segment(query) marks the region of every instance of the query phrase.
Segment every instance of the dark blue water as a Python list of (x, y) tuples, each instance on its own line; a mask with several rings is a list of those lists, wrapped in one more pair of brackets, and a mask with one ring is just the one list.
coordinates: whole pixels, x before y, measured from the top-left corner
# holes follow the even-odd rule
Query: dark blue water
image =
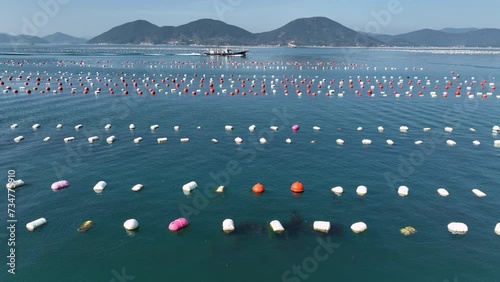
[[(16, 275), (8, 274), (8, 232), (2, 227), (1, 248), (4, 259), (0, 281), (499, 281), (500, 237), (492, 231), (499, 220), (498, 170), (500, 151), (493, 146), (492, 126), (500, 124), (500, 101), (489, 85), (499, 73), (497, 54), (439, 54), (369, 49), (252, 49), (247, 58), (215, 58), (187, 55), (204, 51), (193, 47), (95, 46), (1, 46), (2, 91), (9, 85), (13, 88), (0, 96), (0, 166), (5, 184), (10, 170), (27, 184), (15, 191), (16, 245)], [(451, 235), (446, 228), (449, 222), (465, 222), (470, 231), (464, 236)], [(168, 223), (185, 216), (191, 224), (179, 233), (169, 232)], [(331, 221), (332, 229), (325, 235), (311, 229), (315, 220)], [(284, 235), (273, 234), (266, 225), (276, 218), (288, 229)], [(141, 226), (136, 233), (127, 233), (121, 225), (129, 218), (136, 218)], [(234, 219), (237, 230), (232, 234), (222, 233), (221, 224), (226, 217)], [(48, 223), (33, 232), (26, 231), (25, 224), (43, 216)], [(22, 91), (16, 95), (12, 91), (21, 88), (29, 75), (31, 79), (25, 89), (33, 89), (36, 77), (40, 77), (40, 86), (29, 95)], [(50, 184), (64, 178), (72, 184), (65, 191), (53, 192)], [(289, 185), (300, 180), (306, 188), (302, 196), (292, 195)], [(7, 225), (7, 191), (2, 189), (2, 226)], [(368, 225), (366, 233), (354, 234), (349, 227), (360, 220)], [(189, 181), (197, 181), (198, 189), (184, 196), (181, 187)], [(95, 226), (84, 234), (75, 231), (85, 220), (94, 220)], [(419, 232), (409, 237), (401, 236), (399, 229), (411, 225)], [(257, 181), (267, 188), (260, 197), (250, 191)], [(98, 195), (91, 188), (102, 179), (109, 185)], [(409, 197), (399, 197), (396, 190), (401, 184), (410, 187)], [(368, 194), (360, 198), (355, 191), (358, 185), (368, 186)], [(345, 193), (338, 198), (329, 189), (342, 185)], [(450, 191), (450, 197), (440, 197), (435, 190), (442, 187)], [(470, 190), (480, 188), (488, 197), (478, 198)], [(136, 194), (129, 189), (140, 182), (145, 188)], [(220, 184), (227, 187), (223, 194), (212, 193)], [(212, 78), (215, 93), (205, 96)], [(113, 134), (118, 139), (111, 145), (104, 140)], [(89, 145), (87, 138), (96, 135), (100, 141)], [(64, 89), (52, 94), (60, 79)], [(233, 143), (236, 136), (245, 140), (240, 146)], [(302, 128), (295, 133), (289, 128), (296, 123)], [(403, 124), (409, 127), (408, 134), (398, 131)], [(12, 141), (19, 134), (25, 137), (19, 144)], [(181, 86), (172, 94), (174, 78)], [(372, 139), (372, 145), (361, 145), (362, 139)], [(225, 124), (235, 126), (232, 132), (224, 131)], [(458, 85), (462, 87), (460, 98), (454, 96)], [(157, 144), (159, 137), (168, 137), (167, 143)], [(76, 137), (74, 142), (64, 143), (64, 137)], [(258, 127), (254, 133), (247, 130), (252, 123)], [(448, 139), (456, 141), (457, 146), (446, 146)], [(143, 141), (136, 145), (132, 139), (141, 136)], [(373, 84), (375, 96), (366, 94)], [(443, 127), (453, 127), (453, 133), (446, 133)], [(340, 138), (346, 141), (342, 147), (335, 142)], [(35, 123), (42, 125), (37, 131), (30, 127)], [(156, 131), (149, 130), (152, 124), (160, 125)], [(449, 90), (443, 89), (448, 80), (452, 83)], [(267, 138), (267, 144), (259, 144), (259, 138)], [(189, 143), (181, 143), (180, 138), (191, 138)], [(467, 98), (467, 85), (474, 98)], [(279, 131), (271, 131), (269, 126), (279, 126)], [(479, 140), (482, 145), (474, 146), (472, 140)], [(90, 87), (88, 94), (83, 94), (83, 87)], [(476, 92), (491, 93), (484, 98)], [(110, 130), (103, 129), (106, 124), (113, 124)], [(297, 84), (302, 95), (295, 95)], [(336, 95), (324, 95), (334, 89)], [(396, 145), (385, 144), (391, 138)], [(237, 87), (241, 92), (231, 97)], [(83, 124), (78, 132), (73, 126)], [(260, 92), (263, 83), (267, 94)], [(308, 82), (312, 93), (306, 93)], [(429, 95), (436, 90), (436, 99)], [(129, 131), (132, 122), (137, 128)]]

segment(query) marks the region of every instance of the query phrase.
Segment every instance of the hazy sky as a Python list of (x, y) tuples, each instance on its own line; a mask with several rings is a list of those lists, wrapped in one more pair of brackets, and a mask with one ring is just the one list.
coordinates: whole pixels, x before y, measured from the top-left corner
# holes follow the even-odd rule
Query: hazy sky
[(0, 32), (16, 34), (24, 33), (32, 35), (43, 36), (59, 31), (72, 35), (90, 37), (98, 35), (118, 25), (139, 19), (143, 19), (160, 26), (177, 26), (202, 18), (212, 18), (241, 27), (251, 32), (269, 31), (300, 17), (325, 16), (355, 30), (391, 34), (403, 33), (425, 28), (440, 29), (446, 27), (485, 27), (500, 28), (500, 5), (498, 1), (488, 0), (469, 1), (407, 0), (201, 0), (120, 0), (17, 0), (4, 3), (0, 20)]

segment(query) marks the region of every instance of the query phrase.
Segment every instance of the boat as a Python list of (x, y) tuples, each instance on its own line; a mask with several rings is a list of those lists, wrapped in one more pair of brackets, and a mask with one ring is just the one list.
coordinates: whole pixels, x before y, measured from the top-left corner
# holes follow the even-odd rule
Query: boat
[(210, 56), (234, 56), (245, 57), (246, 55), (246, 54), (249, 50), (234, 51), (228, 48), (226, 48), (222, 50), (216, 49), (211, 49), (207, 52), (204, 52), (205, 55)]
[(79, 232), (85, 232), (93, 226), (93, 222), (90, 220), (86, 221), (76, 230)]

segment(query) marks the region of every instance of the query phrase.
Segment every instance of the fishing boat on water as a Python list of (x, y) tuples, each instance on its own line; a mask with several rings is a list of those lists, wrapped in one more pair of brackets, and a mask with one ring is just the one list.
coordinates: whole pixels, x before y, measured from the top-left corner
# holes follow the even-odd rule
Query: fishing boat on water
[(234, 51), (228, 48), (226, 48), (221, 50), (217, 49), (211, 49), (206, 52), (204, 52), (205, 55), (212, 56), (234, 56), (245, 57), (247, 52), (250, 50), (246, 50)]

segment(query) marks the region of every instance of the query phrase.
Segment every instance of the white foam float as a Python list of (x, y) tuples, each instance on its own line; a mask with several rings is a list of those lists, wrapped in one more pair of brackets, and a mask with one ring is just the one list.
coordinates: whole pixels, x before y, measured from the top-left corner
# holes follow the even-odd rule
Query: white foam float
[(243, 139), (239, 137), (236, 137), (234, 140), (236, 144), (241, 144), (243, 141)]
[(277, 220), (274, 220), (270, 222), (270, 225), (273, 231), (277, 233), (280, 233), (285, 231), (285, 230), (281, 223)]
[(99, 140), (99, 137), (97, 136), (91, 136), (93, 137), (89, 137), (88, 140), (89, 143), (93, 143)]
[(135, 129), (135, 125), (134, 124), (130, 124), (129, 127), (130, 130), (134, 130)]
[(320, 232), (327, 233), (330, 231), (331, 225), (329, 221), (314, 221), (313, 225), (313, 229)]
[(107, 185), (108, 184), (104, 181), (99, 181), (93, 188), (93, 190), (97, 193), (101, 193)]
[(24, 137), (22, 136), (18, 136), (14, 138), (14, 140), (17, 144), (18, 143), (24, 139)]
[(472, 132), (476, 132), (476, 129), (472, 128), (468, 129)]
[(183, 185), (182, 190), (185, 192), (190, 192), (197, 188), (198, 186), (196, 182), (194, 181), (190, 181), (192, 182), (186, 183), (187, 184)]
[(427, 132), (431, 131), (431, 128), (423, 128), (424, 133), (425, 132)]
[(448, 146), (456, 146), (457, 143), (455, 141), (451, 140), (447, 140), (446, 143)]
[(448, 231), (453, 234), (455, 234), (462, 235), (467, 233), (468, 232), (468, 228), (466, 224), (458, 222), (452, 222), (448, 224)]
[(401, 126), (400, 128), (400, 132), (405, 133), (407, 133), (409, 129), (407, 126)]
[(377, 128), (379, 132), (383, 132), (384, 131), (384, 127), (380, 126), (377, 127), (379, 128)]
[(67, 143), (75, 140), (75, 137), (66, 137), (65, 139), (64, 137), (64, 142)]
[(390, 139), (389, 138), (386, 142), (387, 144), (391, 146), (394, 145), (394, 141)]
[(259, 140), (260, 144), (266, 144), (267, 142), (268, 141), (264, 138), (260, 138)]
[(449, 192), (444, 188), (441, 188), (437, 189), (437, 192), (440, 196), (445, 197), (449, 196)]
[(59, 129), (60, 129), (64, 126), (61, 124), (57, 124), (56, 128)]
[(322, 129), (318, 126), (313, 126), (313, 130), (314, 130), (318, 131)]
[(211, 142), (214, 143), (218, 143), (219, 141), (218, 140), (214, 138), (215, 139), (211, 139)]
[(357, 129), (358, 131), (362, 131), (363, 129), (363, 127), (358, 127)]
[(403, 197), (408, 196), (409, 192), (409, 188), (406, 186), (401, 186), (398, 188), (398, 192), (399, 196)]
[(362, 142), (363, 145), (369, 145), (373, 142), (369, 139), (363, 139)]
[(292, 142), (293, 141), (289, 138), (288, 138), (284, 141), (288, 144), (291, 144)]
[(279, 127), (277, 126), (271, 126), (270, 129), (274, 131), (278, 131), (279, 129)]
[(222, 223), (222, 228), (225, 233), (230, 233), (234, 231), (235, 230), (234, 221), (231, 219), (225, 219)]
[(139, 143), (144, 139), (142, 137), (138, 137), (134, 139), (134, 143), (138, 144)]
[(107, 138), (106, 141), (108, 144), (112, 144), (116, 139), (116, 137), (115, 136), (111, 136)]
[(14, 124), (13, 124), (9, 127), (12, 129), (14, 129), (18, 127), (18, 124), (16, 123)]
[(225, 188), (225, 186), (222, 186), (222, 185), (218, 187), (215, 192), (218, 193), (223, 193)]
[(131, 231), (137, 229), (139, 226), (139, 224), (137, 220), (135, 219), (129, 219), (124, 222), (123, 226), (126, 230)]
[(338, 145), (344, 145), (345, 141), (342, 139), (337, 139), (336, 142)]
[(351, 225), (351, 230), (355, 233), (361, 233), (367, 230), (367, 225), (363, 222), (357, 222)]
[(361, 185), (357, 187), (356, 192), (359, 196), (363, 196), (367, 194), (367, 187), (362, 185)]
[(50, 137), (46, 137), (42, 140), (45, 142), (47, 142), (52, 138)]
[(190, 141), (190, 139), (188, 138), (181, 138), (180, 141), (182, 143), (186, 143)]
[(25, 183), (23, 180), (19, 179), (15, 180), (11, 182), (9, 182), (6, 184), (6, 188), (8, 189), (12, 189), (11, 190), (22, 186), (26, 184)]
[(201, 130), (203, 128), (201, 126), (197, 126), (197, 130)]
[(256, 125), (250, 125), (252, 126), (248, 126), (250, 127), (248, 128), (250, 132), (254, 132), (256, 128)]
[(81, 124), (79, 124), (75, 126), (75, 129), (78, 130), (82, 128), (84, 126)]
[(478, 146), (482, 143), (481, 142), (477, 140), (475, 140), (471, 143), (473, 143), (473, 145)]
[(496, 223), (498, 224), (495, 226), (494, 232), (498, 235), (500, 235), (500, 223)]
[(231, 125), (226, 125), (225, 128), (226, 131), (232, 131), (233, 130), (233, 126)]
[(40, 128), (40, 124), (36, 123), (38, 124), (34, 124), (32, 127), (33, 130), (36, 130)]
[(151, 125), (150, 128), (151, 131), (153, 131), (159, 128), (159, 125), (157, 124), (153, 125)]
[(134, 185), (131, 189), (132, 191), (137, 192), (143, 189), (144, 185), (142, 184), (138, 184)]
[(338, 196), (342, 195), (343, 191), (344, 193), (343, 187), (339, 186), (335, 186), (337, 187), (334, 187), (330, 190)]
[(472, 189), (472, 192), (478, 197), (486, 197), (486, 194), (480, 190), (478, 189)]
[(500, 147), (500, 140), (494, 140), (494, 147)]
[(33, 231), (37, 228), (45, 224), (46, 224), (47, 220), (44, 218), (40, 218), (38, 219), (33, 221), (26, 224), (26, 226), (27, 230), (32, 231)]
[(415, 141), (416, 146), (417, 145), (419, 145), (423, 144), (423, 141), (422, 140), (417, 140), (419, 141)]
[(174, 125), (174, 131), (179, 131), (180, 127), (181, 126), (176, 125), (175, 127)]
[(164, 143), (168, 141), (168, 138), (163, 137), (161, 138), (157, 138), (157, 142), (160, 143)]
[(104, 128), (106, 130), (107, 130), (111, 129), (112, 125), (110, 124), (106, 124)]
[(500, 126), (496, 125), (494, 127), (493, 125), (492, 132), (496, 133), (496, 132), (500, 131)]
[(444, 130), (445, 132), (449, 133), (453, 132), (453, 128), (451, 127), (445, 127)]

